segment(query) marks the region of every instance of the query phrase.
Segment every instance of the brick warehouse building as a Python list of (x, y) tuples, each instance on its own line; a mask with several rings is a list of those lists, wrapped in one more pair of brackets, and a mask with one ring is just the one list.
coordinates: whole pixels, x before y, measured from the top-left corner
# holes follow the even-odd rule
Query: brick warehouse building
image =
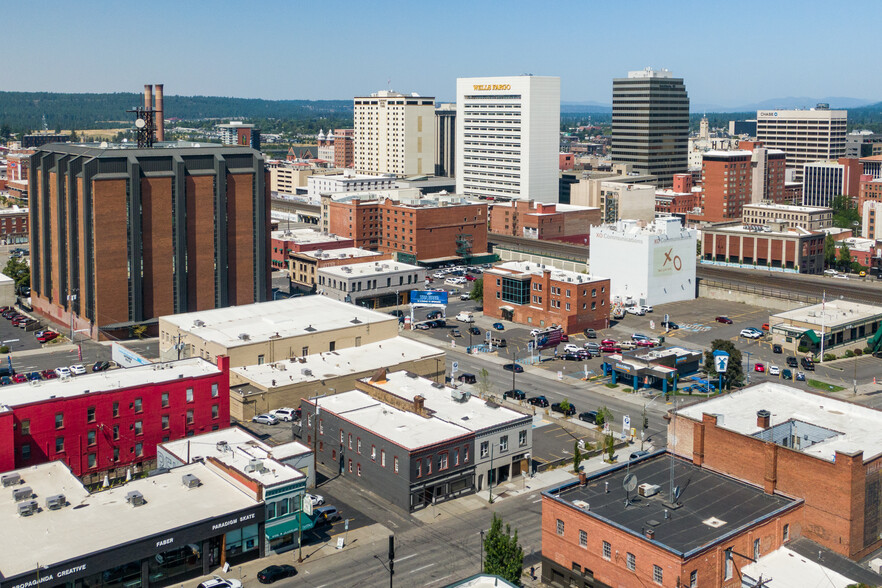
[(809, 274), (822, 274), (824, 267), (823, 252), (825, 236), (824, 232), (813, 232), (802, 228), (788, 229), (786, 221), (776, 221), (760, 225), (747, 225), (740, 222), (722, 223), (703, 228), (701, 246), (701, 263), (751, 269), (785, 271)]
[(563, 270), (530, 262), (513, 261), (496, 265), (484, 273), (483, 285), (484, 291), (483, 304), (485, 317), (507, 320), (540, 328), (559, 324), (567, 334), (574, 334), (588, 328), (604, 329), (609, 326), (610, 279)]
[(601, 212), (599, 208), (537, 202), (526, 200), (515, 200), (510, 202), (492, 203), (488, 204), (489, 228), (491, 233), (539, 239), (572, 242), (580, 244), (587, 243), (590, 236), (590, 226), (601, 225)]
[(229, 357), (218, 357), (218, 366), (199, 358), (121, 369), (69, 378), (5, 386), (0, 393), (0, 472), (22, 468), (60, 459), (87, 484), (102, 482), (105, 473), (112, 478), (125, 477), (127, 468), (132, 467), (135, 473), (148, 471), (156, 458), (156, 444), (230, 426)]
[(673, 440), (672, 450), (692, 462), (764, 487), (766, 493), (782, 493), (805, 500), (802, 534), (809, 539), (846, 557), (859, 559), (882, 546), (882, 504), (879, 499), (882, 482), (882, 413), (873, 409), (796, 389), (785, 385), (767, 382), (678, 410), (669, 424), (668, 439)]
[(102, 330), (124, 333), (133, 325), (153, 323), (161, 315), (251, 303), (268, 299), (270, 290), (270, 194), (262, 155), (246, 147), (211, 147), (168, 149), (101, 149), (87, 146), (54, 144), (44, 147), (32, 156), (30, 183), (31, 269), (32, 305), (37, 313), (66, 325), (73, 311), (75, 329), (87, 329), (92, 338), (98, 338)]

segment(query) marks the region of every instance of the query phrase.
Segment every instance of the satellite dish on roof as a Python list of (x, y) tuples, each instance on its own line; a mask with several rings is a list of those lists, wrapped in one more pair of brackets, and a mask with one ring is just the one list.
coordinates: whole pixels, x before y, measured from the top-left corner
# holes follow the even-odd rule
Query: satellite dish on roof
[(635, 490), (637, 487), (637, 479), (636, 475), (632, 474), (627, 474), (623, 480), (623, 486), (625, 490), (629, 492)]
[(145, 127), (146, 125), (146, 121), (141, 118), (137, 118), (134, 123), (136, 128), (140, 129)]
[(674, 503), (678, 502), (682, 491), (681, 487), (679, 485), (674, 487), (673, 496), (673, 501)]

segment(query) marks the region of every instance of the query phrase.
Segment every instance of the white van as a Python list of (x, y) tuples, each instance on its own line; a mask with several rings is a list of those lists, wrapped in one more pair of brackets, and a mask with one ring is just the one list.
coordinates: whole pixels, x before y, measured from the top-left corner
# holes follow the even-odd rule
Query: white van
[(468, 323), (474, 323), (475, 321), (474, 317), (472, 312), (466, 311), (458, 313), (455, 320)]

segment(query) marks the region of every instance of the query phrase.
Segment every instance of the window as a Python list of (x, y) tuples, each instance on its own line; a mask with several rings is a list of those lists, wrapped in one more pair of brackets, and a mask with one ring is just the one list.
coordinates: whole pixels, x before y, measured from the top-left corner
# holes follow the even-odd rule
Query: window
[(193, 402), (193, 389), (189, 387), (186, 391), (186, 401), (189, 402)]
[(466, 446), (464, 448), (464, 463), (468, 463), (469, 461), (469, 448), (470, 447)]
[(371, 459), (372, 461), (376, 461), (376, 449), (375, 445), (372, 445), (371, 450)]
[(459, 451), (460, 450), (456, 449), (454, 451), (454, 466), (458, 466), (459, 464)]
[(161, 416), (161, 423), (162, 429), (169, 429), (169, 415), (165, 414)]
[(118, 417), (119, 415), (119, 403), (117, 402), (113, 402), (112, 415), (114, 417)]
[(557, 519), (557, 534), (561, 536), (563, 536), (565, 531), (565, 525), (563, 520)]
[(728, 580), (733, 577), (733, 571), (732, 548), (725, 549), (724, 556), (725, 567), (724, 570), (724, 579)]
[(348, 435), (348, 447), (351, 451), (352, 447), (352, 437), (351, 433), (349, 434)]
[(119, 440), (119, 425), (114, 425), (113, 428), (113, 439), (115, 440)]
[(96, 431), (94, 430), (89, 430), (87, 433), (87, 445), (91, 446), (96, 444)]
[(427, 475), (431, 475), (432, 471), (432, 467), (433, 459), (430, 457), (426, 459), (427, 471)]
[(55, 418), (55, 429), (62, 429), (64, 426), (64, 417), (63, 413), (56, 413)]
[(423, 460), (420, 459), (416, 460), (416, 477), (421, 477), (422, 473), (422, 461)]
[(661, 584), (663, 583), (663, 571), (661, 567), (657, 565), (653, 565), (653, 579), (656, 583)]
[(527, 432), (528, 431), (524, 430), (519, 432), (519, 447), (523, 447), (526, 446), (527, 442)]
[(353, 469), (352, 464), (352, 459), (348, 459), (348, 472), (351, 473), (352, 473)]
[(444, 470), (448, 468), (448, 457), (449, 457), (447, 452), (445, 452), (439, 455), (439, 471)]
[(114, 447), (113, 450), (113, 461), (115, 462), (119, 461), (119, 447)]
[(690, 573), (689, 587), (692, 588), (697, 588), (698, 584), (697, 583), (697, 570), (692, 570)]
[(386, 466), (385, 451), (386, 450), (381, 450), (381, 467), (385, 467)]
[(91, 423), (95, 421), (95, 408), (94, 406), (92, 407), (88, 407), (87, 410), (87, 422)]
[(260, 365), (264, 364), (265, 362), (265, 357), (263, 354), (259, 354), (257, 357), (257, 364)]
[(579, 543), (580, 547), (587, 547), (587, 532), (583, 530), (579, 530)]
[(357, 463), (356, 468), (356, 472), (359, 477), (362, 475), (361, 471), (361, 467), (360, 463)]
[(604, 559), (609, 560), (611, 559), (611, 545), (608, 541), (603, 541), (602, 546), (602, 555)]
[(632, 571), (636, 571), (636, 558), (634, 554), (629, 552), (626, 556), (626, 565), (628, 570)]
[(789, 524), (785, 524), (783, 527), (783, 541), (785, 542), (789, 540)]
[(87, 467), (90, 469), (95, 468), (97, 464), (97, 461), (96, 454), (90, 453), (92, 454), (88, 454), (87, 459)]
[(136, 398), (134, 402), (134, 409), (135, 413), (139, 413), (143, 411), (142, 404), (142, 399), (140, 398)]
[(191, 410), (187, 410), (186, 415), (186, 423), (189, 424), (193, 424), (194, 420), (194, 412), (191, 408)]
[[(319, 428), (319, 434), (323, 435), (324, 434), (323, 427), (323, 419), (321, 418), (319, 418), (319, 424), (318, 422)], [(350, 443), (350, 450), (351, 448), (351, 441)]]
[(760, 557), (760, 539), (755, 539), (753, 542), (753, 558), (757, 561)]
[(21, 447), (21, 457), (24, 461), (29, 459), (31, 455), (31, 451), (30, 444), (23, 444)]
[(161, 396), (161, 407), (165, 408), (169, 406), (169, 393), (167, 392), (163, 392)]
[(500, 452), (506, 452), (508, 449), (508, 437), (507, 435), (500, 437)]
[(399, 460), (397, 456), (396, 455), (393, 459), (393, 469), (396, 474), (399, 472)]
[(60, 437), (56, 437), (55, 444), (55, 452), (57, 453), (64, 452), (64, 437), (62, 436), (58, 436)]
[(481, 458), (486, 458), (489, 454), (489, 442), (486, 441), (481, 443), (480, 448), (480, 454)]
[(361, 442), (360, 438), (357, 438), (356, 445), (356, 452), (359, 454), (361, 454)]
[(309, 347), (307, 346), (303, 346), (301, 352), (301, 356), (307, 356), (309, 353)]
[(21, 421), (21, 434), (24, 435), (30, 435), (30, 423), (29, 419), (26, 419)]
[(218, 397), (218, 384), (216, 383), (212, 383), (211, 388), (211, 397), (213, 398)]

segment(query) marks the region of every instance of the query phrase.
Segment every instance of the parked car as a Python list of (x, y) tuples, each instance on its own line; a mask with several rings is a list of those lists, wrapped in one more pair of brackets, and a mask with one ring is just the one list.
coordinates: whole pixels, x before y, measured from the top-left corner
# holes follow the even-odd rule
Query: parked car
[(644, 312), (645, 313), (652, 313), (653, 311), (653, 307), (651, 306), (644, 305), (640, 307)]
[(0, 386), (12, 385), (14, 382), (10, 376), (4, 376), (0, 377)]
[(491, 338), (491, 344), (494, 346), (501, 348), (507, 348), (507, 342), (505, 338), (498, 339), (496, 338)]
[(325, 503), (323, 496), (315, 494), (306, 493), (304, 496), (306, 500), (311, 501), (314, 507), (321, 506)]
[(465, 300), (469, 300), (470, 298), (470, 294), (466, 293), (462, 293), (464, 294), (460, 294), (459, 299), (463, 301)]
[(83, 375), (87, 373), (85, 367), (81, 364), (75, 364), (70, 366), (70, 372), (74, 375)]
[(633, 333), (631, 337), (631, 339), (635, 341), (643, 340), (647, 340), (650, 338), (649, 337), (643, 334), (637, 333)]
[(610, 339), (603, 339), (601, 343), (602, 346), (612, 346), (617, 345), (617, 341)]
[(579, 420), (593, 424), (596, 424), (597, 416), (598, 415), (597, 411), (586, 411), (579, 414), (578, 417)]
[(514, 363), (509, 363), (504, 365), (503, 364), (503, 369), (509, 371), (516, 373), (521, 373), (525, 370), (520, 364)]
[(762, 337), (761, 333), (751, 329), (744, 329), (740, 332), (740, 336), (745, 338), (752, 339), (758, 339)]
[(812, 358), (807, 356), (803, 356), (800, 361), (802, 368), (808, 371), (814, 371), (814, 363)]
[(624, 341), (614, 345), (624, 350), (632, 350), (637, 348), (638, 346), (636, 342), (628, 341)]
[(341, 516), (338, 510), (335, 506), (322, 506), (313, 510), (317, 521), (322, 521), (327, 523), (331, 523), (335, 521), (340, 520)]
[(274, 416), (270, 414), (260, 414), (255, 416), (251, 420), (255, 423), (269, 425), (275, 425), (279, 423), (279, 420)]
[(549, 403), (545, 396), (538, 396), (527, 399), (527, 402), (531, 405), (540, 407), (544, 408), (549, 406)]
[(795, 380), (798, 381), (805, 381), (806, 379), (806, 375), (803, 371), (798, 371), (796, 374)]
[(671, 321), (666, 322), (668, 323), (662, 322), (662, 326), (668, 330), (678, 330), (680, 326), (676, 323)]
[(765, 371), (765, 365), (761, 362), (757, 362), (754, 367), (754, 371), (757, 372), (764, 373)]
[(629, 457), (629, 460), (634, 460), (638, 459), (647, 455), (651, 452), (644, 450), (637, 450), (639, 451), (632, 452)]
[(287, 407), (276, 409), (269, 412), (269, 414), (273, 416), (280, 421), (289, 422), (300, 419), (300, 409), (291, 408)]
[(475, 326), (470, 326), (468, 330), (468, 332), (475, 336), (480, 336), (481, 332), (479, 328)]
[(762, 328), (763, 331), (768, 331), (770, 330), (770, 326), (769, 323), (763, 323)]
[(640, 307), (633, 306), (627, 308), (626, 311), (629, 314), (631, 314), (639, 316), (643, 316), (646, 314), (644, 310)]
[(47, 369), (40, 372), (41, 378), (47, 380), (54, 379), (58, 377), (58, 375), (55, 370), (49, 369)]
[(551, 406), (551, 411), (561, 413), (568, 417), (576, 414), (576, 409), (572, 403), (568, 403), (565, 411), (561, 403), (553, 403)]
[(428, 323), (420, 323), (414, 326), (414, 328), (420, 330), (428, 330), (431, 328)]
[(442, 312), (439, 310), (435, 310), (430, 312), (426, 314), (426, 319), (429, 320), (440, 318), (442, 317)]
[(55, 372), (58, 377), (70, 377), (71, 375), (71, 370), (67, 367), (62, 367), (55, 368)]
[(453, 330), (452, 328), (451, 335), (453, 337), (461, 337), (461, 333), (458, 328), (454, 328)]
[(768, 370), (769, 375), (775, 376), (779, 376), (780, 374), (780, 368), (776, 365), (770, 365), (768, 369)]
[(635, 344), (639, 347), (653, 347), (655, 346), (655, 342), (647, 339), (648, 340), (638, 340)]
[[(584, 359), (586, 359), (582, 353), (566, 353), (561, 356), (563, 360), (570, 361), (581, 361)], [(589, 357), (590, 359), (590, 354)]]
[(583, 349), (574, 344), (570, 343), (569, 343), (564, 346), (564, 352), (567, 353), (577, 353)]
[(526, 400), (526, 395), (524, 391), (519, 389), (511, 389), (513, 390), (508, 390), (503, 393), (503, 398), (511, 398), (515, 400)]
[(12, 378), (14, 383), (26, 383), (28, 380), (28, 376), (24, 374), (16, 374), (12, 376)]
[(786, 359), (786, 363), (788, 367), (790, 367), (794, 368), (798, 367), (798, 362), (795, 356), (788, 356)]
[(600, 344), (596, 343), (598, 342), (593, 342), (589, 341), (584, 344), (584, 348), (593, 353), (595, 353), (599, 352), (600, 348)]
[(272, 583), (279, 579), (296, 576), (297, 572), (296, 567), (285, 564), (280, 565), (270, 565), (257, 573), (258, 582), (265, 584)]
[(733, 320), (728, 317), (724, 316), (716, 316), (715, 321), (720, 323), (727, 324), (733, 324)]
[(457, 378), (458, 382), (469, 384), (475, 384), (477, 380), (475, 375), (470, 373), (461, 373)]
[(782, 379), (791, 380), (792, 380), (792, 371), (788, 368), (786, 368), (782, 370), (781, 375)]
[(504, 330), (504, 326), (501, 322), (497, 322), (493, 324), (493, 327), (495, 330), (502, 331)]
[(603, 353), (619, 353), (622, 351), (621, 347), (617, 346), (610, 346), (606, 345), (608, 346), (602, 346), (599, 350)]
[(110, 362), (106, 361), (97, 361), (93, 366), (91, 371), (96, 372), (104, 371), (110, 368)]
[(535, 329), (535, 328), (530, 331), (529, 336), (531, 338), (537, 337), (539, 334), (543, 332), (543, 329)]
[(218, 576), (214, 576), (214, 578), (200, 583), (197, 588), (242, 588), (242, 582), (236, 579), (224, 579)]
[(59, 336), (59, 334), (53, 331), (44, 331), (39, 335), (37, 337), (38, 342), (42, 343), (46, 343), (53, 340)]
[(779, 344), (773, 344), (772, 349), (773, 353), (778, 354), (784, 353), (781, 345)]
[(40, 372), (34, 371), (33, 372), (29, 372), (27, 375), (27, 379), (30, 381), (39, 381), (43, 379)]
[(586, 338), (593, 339), (597, 337), (596, 332), (594, 329), (589, 329), (584, 330), (584, 334)]

